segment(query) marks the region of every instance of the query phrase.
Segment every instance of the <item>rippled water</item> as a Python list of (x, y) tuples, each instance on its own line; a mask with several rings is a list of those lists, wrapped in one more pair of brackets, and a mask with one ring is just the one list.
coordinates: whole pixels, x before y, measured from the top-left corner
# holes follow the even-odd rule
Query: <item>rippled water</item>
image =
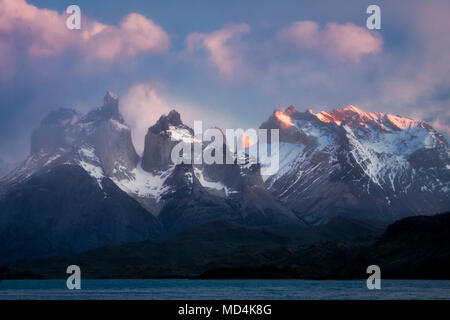
[(382, 290), (368, 291), (365, 280), (345, 281), (274, 280), (81, 280), (82, 290), (67, 290), (65, 280), (5, 280), (0, 282), (0, 300), (9, 299), (150, 299), (254, 299), (394, 299), (450, 299), (450, 280), (440, 281), (418, 280), (382, 280)]

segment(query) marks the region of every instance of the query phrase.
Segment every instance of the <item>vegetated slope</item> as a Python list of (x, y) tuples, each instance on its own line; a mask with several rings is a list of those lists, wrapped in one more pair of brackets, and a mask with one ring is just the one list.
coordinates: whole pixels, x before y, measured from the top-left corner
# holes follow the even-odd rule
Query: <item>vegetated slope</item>
[[(373, 242), (375, 237), (384, 231), (387, 224), (379, 222), (359, 221), (342, 218), (337, 218), (328, 224), (300, 230), (271, 230), (259, 227), (250, 228), (227, 222), (219, 222), (191, 228), (165, 240), (140, 242), (109, 246), (79, 254), (40, 260), (20, 262), (9, 266), (9, 271), (4, 270), (4, 274), (27, 274), (43, 275), (47, 277), (66, 277), (65, 268), (71, 264), (80, 265), (84, 278), (127, 278), (164, 277), (188, 277), (197, 276), (206, 271), (219, 268), (263, 267), (269, 265), (294, 268), (295, 272), (309, 278), (323, 277), (333, 271), (347, 254), (358, 251), (360, 247)], [(328, 266), (316, 272), (314, 265), (321, 264), (325, 261), (333, 262), (330, 271)], [(339, 256), (340, 252), (348, 252), (343, 256)]]
[(340, 268), (335, 277), (340, 278), (357, 278), (366, 277), (365, 271), (368, 265), (378, 265), (381, 269), (381, 278), (434, 279), (450, 279), (450, 212), (433, 216), (408, 217), (392, 224), (378, 241), (364, 250), (354, 259), (350, 261)]

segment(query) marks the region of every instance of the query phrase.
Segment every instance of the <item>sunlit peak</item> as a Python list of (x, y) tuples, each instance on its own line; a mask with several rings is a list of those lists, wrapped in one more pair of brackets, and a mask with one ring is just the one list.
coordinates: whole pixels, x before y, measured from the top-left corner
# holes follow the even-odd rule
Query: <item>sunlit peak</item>
[(283, 111), (281, 110), (278, 111), (276, 111), (275, 114), (276, 118), (283, 124), (286, 126), (291, 127), (289, 126), (294, 126), (294, 124), (291, 119), (292, 118)]

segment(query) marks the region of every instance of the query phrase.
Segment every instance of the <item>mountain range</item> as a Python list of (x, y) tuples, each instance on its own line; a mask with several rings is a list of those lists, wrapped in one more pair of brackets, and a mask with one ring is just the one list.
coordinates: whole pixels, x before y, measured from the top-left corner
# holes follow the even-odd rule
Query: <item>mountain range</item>
[(425, 122), (411, 119), (390, 114), (367, 112), (352, 106), (327, 112), (314, 113), (310, 110), (301, 113), (292, 106), (284, 110), (277, 110), (261, 128), (280, 128), (280, 169), (277, 174), (266, 178), (265, 183), (269, 190), (300, 217), (311, 223), (323, 223), (338, 215), (379, 219), (393, 221), (407, 216), (425, 214), (433, 214), (448, 211), (450, 203), (450, 150), (446, 138)]
[(217, 222), (237, 224), (247, 228), (262, 227), (274, 230), (300, 230), (312, 225), (326, 224), (338, 217), (393, 221), (412, 215), (429, 215), (450, 210), (450, 151), (446, 138), (425, 122), (389, 114), (366, 112), (353, 106), (326, 112), (299, 112), (293, 107), (275, 111), (260, 128), (280, 130), (280, 170), (272, 176), (261, 176), (261, 165), (252, 163), (219, 165), (173, 164), (170, 159), (171, 148), (180, 141), (193, 143), (193, 130), (182, 122), (180, 114), (174, 110), (163, 116), (146, 132), (143, 156), (138, 155), (132, 143), (131, 131), (121, 115), (117, 95), (107, 91), (101, 106), (83, 115), (72, 109), (59, 109), (48, 114), (31, 136), (30, 154), (23, 163), (0, 180), (0, 264), (16, 261), (77, 253), (107, 245), (158, 239), (172, 236), (186, 229)]

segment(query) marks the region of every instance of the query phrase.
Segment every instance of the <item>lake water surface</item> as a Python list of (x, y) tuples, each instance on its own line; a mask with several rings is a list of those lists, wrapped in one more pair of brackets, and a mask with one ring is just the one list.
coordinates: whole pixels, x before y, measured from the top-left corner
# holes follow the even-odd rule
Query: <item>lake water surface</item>
[(381, 290), (371, 291), (367, 289), (365, 280), (343, 281), (276, 280), (154, 280), (81, 280), (82, 290), (67, 290), (66, 280), (5, 280), (0, 282), (0, 300), (13, 299), (92, 299), (100, 300), (109, 299), (181, 299), (242, 300), (251, 299), (255, 300), (276, 299), (362, 299), (366, 300), (379, 299), (450, 299), (450, 280), (437, 281), (421, 280), (381, 280)]

